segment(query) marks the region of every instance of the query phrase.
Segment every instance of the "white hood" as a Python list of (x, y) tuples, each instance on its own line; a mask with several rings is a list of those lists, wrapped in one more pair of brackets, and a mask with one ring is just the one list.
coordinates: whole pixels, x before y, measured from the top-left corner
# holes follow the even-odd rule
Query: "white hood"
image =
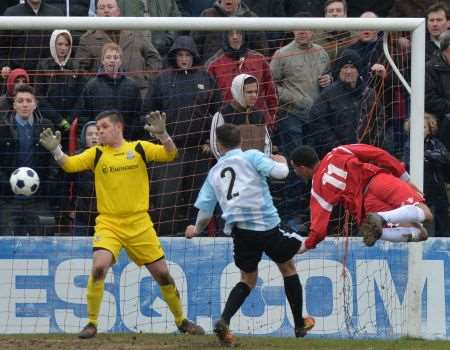
[[(71, 56), (72, 46), (73, 42), (71, 33), (69, 31), (65, 30), (54, 30), (52, 33), (50, 40), (50, 51), (52, 56), (54, 60), (60, 67), (64, 67), (67, 63)], [(68, 35), (70, 43), (70, 47), (67, 55), (62, 62), (59, 61), (57, 56), (56, 49), (56, 40), (58, 36), (63, 33), (65, 33)]]
[[(252, 77), (257, 81), (257, 80), (254, 76), (247, 74), (239, 74), (233, 79), (231, 87), (231, 92), (234, 99), (238, 104), (244, 108), (248, 107), (245, 101), (243, 87), (244, 89), (244, 82), (247, 78)], [(258, 84), (258, 91), (259, 89), (259, 82)]]

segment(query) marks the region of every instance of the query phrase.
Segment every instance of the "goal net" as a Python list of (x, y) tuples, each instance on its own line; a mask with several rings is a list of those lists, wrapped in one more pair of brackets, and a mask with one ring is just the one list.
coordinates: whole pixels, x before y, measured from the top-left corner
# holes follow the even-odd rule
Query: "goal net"
[[(21, 134), (9, 132), (18, 125), (17, 103), (14, 99), (14, 88), (23, 82), (34, 86), (37, 102), (32, 122), (61, 130), (64, 151), (73, 155), (90, 146), (95, 133), (95, 116), (104, 110), (117, 109), (123, 114), (127, 139), (149, 139), (143, 128), (146, 114), (157, 109), (166, 113), (168, 129), (179, 149), (179, 157), (173, 163), (148, 163), (151, 187), (150, 212), (184, 303), (186, 314), (209, 331), (223, 308), (227, 295), (241, 276), (232, 261), (232, 240), (224, 235), (219, 211), (200, 240), (184, 241), (184, 228), (196, 219), (193, 204), (210, 167), (215, 164), (213, 127), (225, 122), (237, 123), (245, 130), (246, 146), (289, 156), (294, 148), (303, 144), (313, 145), (323, 155), (337, 145), (360, 142), (381, 146), (409, 165), (413, 180), (421, 187), (423, 150), (423, 58), (423, 20), (404, 19), (264, 19), (110, 18), (39, 18), (2, 18), (0, 42), (3, 77), (1, 104), (0, 194), (2, 239), (0, 311), (4, 316), (0, 324), (1, 333), (77, 332), (87, 320), (85, 286), (91, 266), (90, 237), (94, 229), (96, 212), (92, 174), (68, 175), (59, 170), (39, 145), (36, 136), (28, 147), (33, 153), (23, 154)], [(329, 238), (317, 249), (295, 259), (304, 290), (304, 312), (315, 316), (317, 323), (312, 335), (342, 337), (395, 337), (420, 334), (419, 291), (427, 278), (411, 278), (418, 272), (411, 259), (421, 260), (420, 248), (410, 248), (403, 244), (378, 243), (374, 248), (364, 249), (353, 221), (345, 211), (336, 207), (329, 229)], [(123, 254), (108, 275), (99, 324), (100, 331), (172, 332), (177, 329), (153, 279)], [(241, 334), (292, 335), (293, 319), (283, 291), (283, 280), (275, 264), (264, 258), (260, 264), (258, 285), (232, 321), (231, 328)], [(309, 223), (309, 186), (291, 173), (286, 180), (270, 182), (272, 196), (284, 226), (307, 235)], [(32, 166), (40, 176), (39, 192), (28, 198), (20, 198), (10, 190), (9, 175), (18, 166)], [(252, 75), (258, 82), (258, 98), (252, 103), (243, 101), (243, 86), (234, 85), (233, 79), (240, 74)], [(173, 31), (192, 37), (177, 37), (175, 48), (158, 46), (154, 35), (171, 39)], [(354, 77), (345, 70), (349, 64), (357, 69)], [(409, 119), (410, 130), (403, 127)]]

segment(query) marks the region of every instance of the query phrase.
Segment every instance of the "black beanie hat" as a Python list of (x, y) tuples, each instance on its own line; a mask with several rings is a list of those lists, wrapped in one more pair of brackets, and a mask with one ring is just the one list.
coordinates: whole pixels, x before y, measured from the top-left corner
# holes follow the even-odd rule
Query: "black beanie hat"
[(358, 52), (352, 49), (345, 49), (337, 59), (335, 66), (336, 72), (338, 75), (343, 66), (350, 64), (354, 65), (360, 73), (362, 69), (362, 62), (361, 57)]

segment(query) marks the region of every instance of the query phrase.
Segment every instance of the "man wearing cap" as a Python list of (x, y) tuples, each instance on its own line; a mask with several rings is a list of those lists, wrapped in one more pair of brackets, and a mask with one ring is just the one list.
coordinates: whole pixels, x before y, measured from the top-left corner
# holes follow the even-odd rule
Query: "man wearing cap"
[(353, 143), (366, 143), (376, 145), (382, 144), (381, 133), (384, 123), (384, 107), (381, 101), (377, 101), (375, 91), (361, 78), (360, 73), (362, 69), (361, 58), (357, 52), (347, 48), (342, 53), (335, 64), (337, 80), (320, 94), (312, 106), (309, 117), (310, 136), (320, 156), (324, 155), (336, 146)]

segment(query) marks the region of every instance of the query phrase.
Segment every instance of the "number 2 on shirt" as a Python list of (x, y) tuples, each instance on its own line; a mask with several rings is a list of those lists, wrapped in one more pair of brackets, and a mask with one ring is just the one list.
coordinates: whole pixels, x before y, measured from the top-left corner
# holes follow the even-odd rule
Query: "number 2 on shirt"
[[(343, 191), (346, 187), (346, 182), (345, 182), (348, 173), (344, 170), (332, 164), (328, 164), (327, 172), (323, 174), (322, 181), (322, 185), (329, 184), (338, 189)], [(341, 180), (336, 177), (338, 177), (345, 180), (343, 181)]]
[(239, 192), (237, 192), (233, 193), (233, 187), (235, 182), (236, 176), (236, 174), (233, 168), (231, 167), (227, 167), (223, 169), (220, 174), (221, 176), (221, 178), (223, 178), (227, 177), (227, 173), (229, 173), (231, 178), (229, 184), (227, 192), (227, 200), (231, 200), (233, 198), (239, 196)]

